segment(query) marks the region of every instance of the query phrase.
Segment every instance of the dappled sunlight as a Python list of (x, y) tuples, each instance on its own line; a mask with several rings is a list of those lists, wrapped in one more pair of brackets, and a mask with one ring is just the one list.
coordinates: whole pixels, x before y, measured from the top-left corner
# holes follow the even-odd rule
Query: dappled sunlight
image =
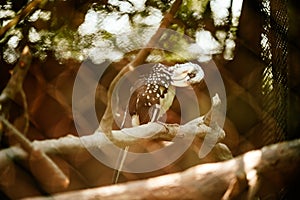
[(202, 199), (206, 200), (251, 199), (289, 199), (286, 194), (299, 185), (300, 141), (298, 137), (300, 105), (298, 92), (300, 79), (298, 41), (300, 30), (297, 22), (299, 8), (292, 2), (273, 0), (254, 1), (250, 0), (40, 0), (10, 0), (0, 2), (0, 174), (0, 199), (19, 199), (36, 197), (41, 200), (51, 198), (59, 200), (72, 199)]
[(262, 157), (262, 152), (260, 151), (252, 151), (254, 152), (247, 153), (244, 155), (243, 160), (245, 164), (246, 168), (245, 169), (246, 172), (253, 169), (253, 166), (257, 166), (261, 161)]
[(159, 177), (154, 179), (150, 179), (146, 181), (146, 183), (145, 187), (149, 188), (150, 189), (157, 189), (166, 185), (169, 185), (170, 187), (174, 186), (179, 185), (181, 180), (181, 176), (178, 174), (174, 174), (171, 176), (167, 176), (169, 175)]
[[(116, 42), (119, 38), (126, 36), (127, 40), (134, 36), (136, 30), (142, 28), (149, 29), (157, 29), (163, 17), (163, 12), (171, 3), (158, 5), (158, 7), (152, 6), (146, 6), (146, 1), (122, 1), (112, 0), (107, 2), (114, 8), (112, 13), (109, 7), (95, 5), (87, 10), (82, 23), (78, 27), (76, 33), (72, 30), (66, 33), (68, 27), (63, 27), (53, 30), (49, 29), (48, 31), (33, 27), (29, 28), (28, 38), (32, 44), (35, 44), (36, 51), (34, 54), (44, 60), (48, 54), (44, 53), (50, 49), (56, 51), (55, 55), (60, 62), (70, 59), (81, 61), (89, 58), (96, 63), (101, 63), (106, 60), (117, 61), (127, 53), (140, 46), (136, 45), (132, 48), (126, 48), (126, 45), (130, 46), (133, 42), (124, 41), (121, 43)], [(218, 30), (215, 35), (210, 35), (211, 34), (201, 23), (202, 15), (209, 3), (213, 14), (212, 16), (216, 27), (231, 24), (233, 28), (238, 26), (238, 21), (240, 14), (242, 1), (232, 1), (232, 5), (227, 1), (215, 1), (192, 1), (183, 4), (183, 11), (189, 8), (193, 18), (199, 22), (198, 27), (195, 27), (191, 36), (201, 48), (197, 50), (190, 44), (191, 59), (197, 59), (200, 61), (206, 61), (211, 59), (213, 55), (224, 52), (224, 58), (230, 60), (234, 57), (233, 53), (235, 46), (235, 28), (229, 31)], [(27, 19), (31, 23), (40, 23), (58, 22), (59, 16), (55, 16), (59, 13), (53, 13), (46, 9), (38, 9)], [(25, 36), (12, 32), (13, 45), (7, 48), (4, 54), (5, 60), (9, 63), (15, 62), (20, 55), (13, 50)], [(5, 8), (0, 10), (0, 17), (5, 18), (15, 16), (14, 12), (10, 10), (11, 4), (8, 2)], [(179, 16), (184, 23), (189, 23), (188, 15)], [(149, 56), (155, 58), (161, 57), (160, 52), (154, 52)], [(144, 38), (142, 42), (147, 42), (152, 34)], [(178, 27), (173, 29), (180, 32), (182, 28)], [(99, 45), (94, 43), (95, 39), (99, 41)], [(169, 54), (170, 58), (176, 57)], [(95, 55), (97, 51), (102, 53)], [(63, 42), (57, 41), (62, 40)]]

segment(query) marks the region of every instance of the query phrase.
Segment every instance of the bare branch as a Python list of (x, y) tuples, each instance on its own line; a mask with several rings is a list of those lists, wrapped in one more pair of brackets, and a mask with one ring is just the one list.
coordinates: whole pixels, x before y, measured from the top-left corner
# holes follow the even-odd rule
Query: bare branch
[(38, 5), (43, 1), (41, 0), (34, 0), (30, 2), (29, 2), (27, 6), (16, 15), (10, 22), (0, 29), (0, 38), (2, 38), (5, 33), (16, 25), (27, 16), (36, 9)]
[[(189, 137), (194, 137), (196, 136), (202, 139), (208, 134), (213, 135), (218, 139), (217, 141), (219, 142), (225, 138), (225, 132), (215, 123), (210, 123), (210, 127), (205, 121), (206, 115), (197, 118), (183, 125), (173, 124), (167, 124), (156, 122), (145, 124), (137, 127), (125, 128), (121, 130), (112, 130), (111, 134), (111, 138), (107, 138), (105, 133), (98, 130), (96, 130), (94, 134), (80, 137), (68, 136), (58, 139), (39, 141), (34, 141), (33, 143), (34, 147), (41, 150), (46, 153), (61, 152), (68, 154), (72, 153), (75, 150), (73, 149), (80, 150), (84, 148), (80, 141), (82, 139), (88, 148), (100, 148), (112, 142), (117, 145), (122, 146), (129, 146), (138, 142), (141, 138), (151, 140), (156, 139), (154, 140), (169, 141), (176, 137), (182, 138)], [(213, 99), (212, 106), (211, 110), (216, 110), (219, 106), (221, 102), (217, 94)], [(222, 146), (217, 148), (222, 149)], [(224, 152), (228, 150), (224, 150)]]
[[(49, 185), (49, 179), (43, 175), (39, 174), (39, 170), (32, 170), (32, 173), (38, 181), (39, 181), (46, 191), (51, 192), (56, 191), (52, 188), (65, 188), (69, 183), (69, 179), (65, 175), (56, 165), (44, 152), (37, 149), (32, 145), (31, 141), (26, 138), (23, 133), (22, 133), (1, 114), (0, 117), (0, 123), (2, 122), (4, 125), (10, 132), (12, 136), (28, 154), (30, 158), (31, 162), (31, 167), (33, 168), (37, 166), (42, 168), (52, 174), (50, 182), (52, 185)], [(26, 98), (25, 94), (23, 90), (23, 82), (25, 78), (31, 64), (32, 57), (29, 48), (26, 46), (23, 51), (19, 60), (17, 64), (14, 68), (14, 71), (7, 85), (0, 95), (0, 112), (3, 103), (10, 100), (10, 101), (15, 100), (16, 95), (19, 93), (22, 95), (25, 108), (25, 117), (27, 113), (27, 105)], [(27, 116), (27, 124), (29, 119)], [(55, 187), (53, 187), (54, 183), (55, 183)]]
[(28, 46), (25, 46), (18, 62), (14, 68), (13, 74), (12, 75), (4, 90), (2, 92), (0, 96), (0, 104), (9, 99), (14, 100), (16, 95), (22, 90), (23, 86), (23, 82), (25, 78), (30, 66), (31, 66), (32, 57), (29, 49)]
[[(69, 179), (63, 173), (48, 156), (57, 155), (67, 158), (71, 157), (77, 152), (85, 151), (86, 149), (95, 148), (101, 149), (112, 142), (120, 146), (127, 146), (138, 143), (141, 140), (152, 140), (169, 141), (176, 137), (184, 139), (185, 138), (197, 137), (203, 140), (208, 135), (212, 135), (220, 142), (225, 136), (224, 131), (215, 123), (210, 123), (211, 126), (206, 125), (204, 120), (207, 116), (202, 116), (191, 121), (183, 125), (174, 124), (150, 123), (136, 127), (128, 128), (120, 130), (113, 130), (111, 134), (113, 140), (109, 140), (103, 132), (97, 131), (91, 135), (79, 137), (72, 136), (68, 136), (58, 139), (45, 140), (41, 141), (28, 142), (28, 146), (33, 151), (24, 151), (19, 147), (13, 147), (0, 151), (0, 169), (3, 168), (14, 161), (18, 161), (22, 163), (29, 163), (30, 168), (29, 169), (34, 176), (41, 184), (44, 189), (50, 193), (52, 193), (64, 190), (69, 183)], [(217, 143), (207, 158), (211, 157), (214, 160), (220, 161), (232, 158), (231, 153), (227, 146), (221, 143)], [(212, 110), (218, 108), (219, 104), (221, 103), (218, 98), (213, 98)], [(51, 174), (51, 177), (50, 177), (46, 174)]]
[[(225, 135), (224, 131), (214, 122), (211, 123), (211, 113), (218, 110), (221, 102), (217, 93), (212, 99), (212, 106), (209, 112), (205, 115), (201, 117), (195, 119), (189, 122), (184, 125), (172, 124), (154, 123), (150, 123), (136, 127), (130, 128), (125, 128), (121, 130), (112, 130), (111, 134), (110, 141), (117, 145), (125, 147), (137, 142), (138, 142), (139, 138), (143, 138), (161, 140), (167, 141), (171, 140), (175, 137), (189, 137), (199, 136), (203, 139), (207, 133), (213, 136), (218, 139), (218, 142), (224, 139)], [(96, 129), (95, 134), (104, 133)]]

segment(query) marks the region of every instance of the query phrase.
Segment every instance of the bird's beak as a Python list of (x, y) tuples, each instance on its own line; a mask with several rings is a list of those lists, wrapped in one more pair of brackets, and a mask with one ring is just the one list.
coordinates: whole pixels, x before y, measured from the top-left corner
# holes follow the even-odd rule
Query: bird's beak
[(172, 79), (172, 85), (176, 86), (177, 87), (185, 87), (189, 86), (188, 79), (188, 72), (186, 72), (182, 73), (173, 75), (171, 79)]
[(173, 81), (172, 84), (173, 86), (178, 87), (185, 87), (189, 86), (188, 82), (186, 81)]
[(175, 73), (172, 77), (173, 80), (180, 81), (186, 79), (187, 75), (188, 75), (188, 71), (187, 70), (179, 73)]

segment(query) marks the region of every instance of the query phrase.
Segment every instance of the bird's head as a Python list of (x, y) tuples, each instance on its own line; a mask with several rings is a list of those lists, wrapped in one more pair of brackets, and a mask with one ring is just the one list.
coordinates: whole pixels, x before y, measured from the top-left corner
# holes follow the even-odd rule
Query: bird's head
[(200, 83), (201, 81), (204, 77), (204, 72), (202, 68), (197, 64), (196, 64), (189, 62), (187, 63), (181, 64), (177, 64), (169, 68), (169, 69), (171, 73), (171, 84), (177, 87), (187, 87), (197, 83)]

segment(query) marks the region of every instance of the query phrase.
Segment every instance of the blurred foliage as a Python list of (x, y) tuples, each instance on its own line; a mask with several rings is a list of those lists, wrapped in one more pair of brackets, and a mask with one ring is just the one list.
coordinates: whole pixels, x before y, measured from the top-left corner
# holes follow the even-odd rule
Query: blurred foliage
[[(79, 0), (75, 0), (61, 1), (57, 0), (51, 1), (44, 0), (35, 11), (7, 32), (3, 38), (0, 38), (1, 46), (1, 58), (7, 63), (15, 63), (20, 54), (20, 50), (26, 45), (29, 45), (35, 56), (42, 60), (46, 59), (49, 51), (53, 51), (60, 63), (71, 58), (80, 61), (90, 58), (93, 62), (98, 63), (104, 62), (105, 60), (116, 61), (145, 45), (159, 25), (161, 20), (174, 1), (166, 0), (146, 0), (142, 1), (134, 0), (104, 0), (100, 1), (92, 0), (85, 1)], [(232, 16), (230, 9), (232, 1), (226, 1), (227, 5), (221, 0), (184, 0), (170, 28), (180, 33), (190, 37), (189, 42), (180, 38), (171, 38), (177, 46), (182, 48), (182, 53), (189, 56), (192, 59), (200, 59), (203, 55), (207, 58), (216, 53), (225, 53), (224, 58), (228, 59), (232, 59), (233, 55), (236, 25), (232, 25)], [(11, 20), (15, 18), (20, 10), (25, 6), (27, 2), (23, 0), (0, 1), (0, 25), (3, 27)], [(161, 52), (158, 50), (153, 52), (149, 59), (154, 58), (155, 61), (168, 60), (177, 61), (181, 59), (169, 52)], [(228, 11), (221, 24), (217, 15), (213, 13), (211, 7), (218, 3), (219, 7), (218, 11), (222, 10)], [(204, 38), (197, 38), (202, 32), (208, 30), (211, 36)], [(193, 49), (191, 53), (185, 49), (192, 49), (187, 46), (196, 44), (200, 46), (197, 50)], [(231, 43), (231, 47), (227, 49), (228, 39)], [(171, 44), (163, 44), (163, 46), (167, 46)]]

